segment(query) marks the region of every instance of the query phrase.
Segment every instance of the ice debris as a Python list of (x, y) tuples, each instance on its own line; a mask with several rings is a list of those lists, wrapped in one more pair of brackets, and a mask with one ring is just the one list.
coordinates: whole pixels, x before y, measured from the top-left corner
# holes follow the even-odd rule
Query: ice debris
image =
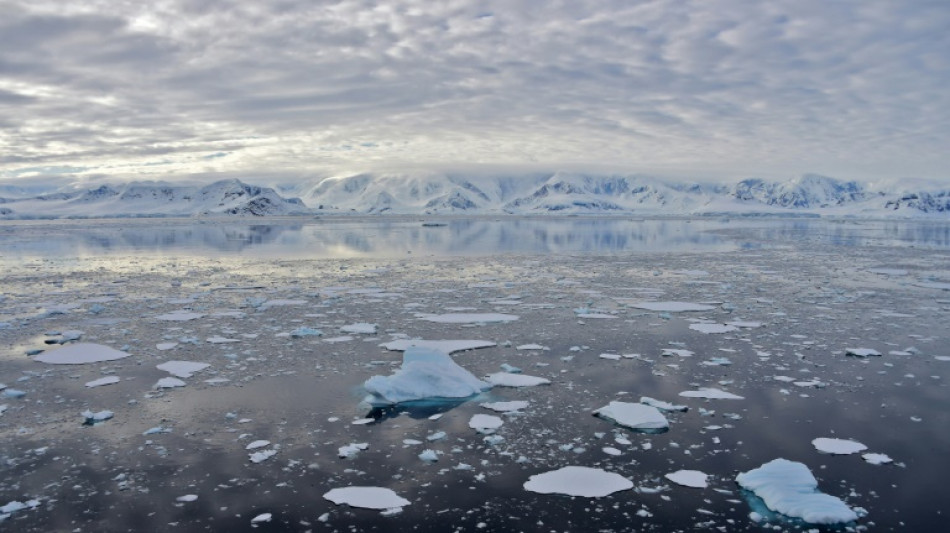
[(608, 472), (601, 469), (578, 466), (568, 466), (559, 469), (530, 476), (529, 480), (523, 484), (524, 490), (544, 494), (560, 494), (592, 498), (604, 497), (613, 493), (633, 488), (633, 483), (619, 474)]
[(866, 450), (867, 446), (857, 441), (833, 438), (817, 438), (812, 441), (813, 446), (820, 452), (835, 455), (848, 455), (860, 452)]
[(388, 405), (417, 400), (430, 399), (458, 399), (470, 397), (490, 388), (491, 384), (482, 381), (454, 362), (450, 356), (443, 352), (431, 348), (417, 347), (409, 347), (404, 351), (402, 367), (394, 374), (389, 376), (373, 376), (364, 383), (364, 388), (371, 394), (367, 401), (374, 405)]
[(611, 421), (619, 425), (635, 430), (664, 430), (669, 428), (669, 422), (661, 412), (655, 407), (638, 403), (632, 403), (613, 401), (607, 405), (594, 411), (594, 415)]
[(790, 517), (799, 518), (810, 524), (835, 524), (855, 521), (858, 517), (856, 512), (850, 508), (841, 499), (817, 491), (817, 481), (806, 465), (780, 458), (771, 461), (758, 468), (737, 475), (736, 480), (741, 487), (754, 493), (772, 510)]
[(96, 412), (92, 412), (91, 410), (87, 410), (80, 413), (84, 418), (84, 425), (95, 425), (101, 423), (114, 417), (114, 412), (107, 410)]
[(666, 402), (649, 397), (640, 397), (640, 403), (651, 406), (664, 411), (673, 411), (684, 412), (688, 411), (689, 407), (685, 405), (679, 405)]
[(863, 357), (876, 356), (881, 356), (882, 354), (876, 350), (869, 348), (846, 348), (846, 355), (851, 356), (865, 358)]
[(717, 399), (726, 399), (741, 400), (745, 398), (716, 388), (699, 388), (698, 390), (692, 391), (685, 391), (678, 394), (681, 396), (694, 398)]
[(336, 488), (329, 491), (323, 495), (324, 498), (338, 505), (343, 504), (359, 508), (383, 510), (403, 507), (410, 504), (411, 502), (399, 496), (391, 489), (380, 487), (372, 487), (350, 486), (352, 487)]
[(529, 401), (509, 401), (505, 402), (488, 402), (480, 404), (481, 406), (494, 411), (506, 413), (518, 411), (525, 408), (529, 405)]
[(117, 376), (107, 376), (102, 378), (101, 378), (85, 383), (85, 387), (89, 388), (93, 388), (108, 385), (114, 384), (120, 382), (120, 378)]
[(190, 378), (195, 373), (209, 367), (210, 364), (185, 361), (170, 361), (157, 365), (157, 368), (167, 372), (174, 376), (181, 378)]
[(377, 324), (367, 323), (356, 323), (340, 327), (341, 331), (345, 333), (375, 335), (377, 330)]
[(447, 314), (430, 315), (426, 314), (419, 317), (424, 320), (437, 323), (454, 324), (502, 323), (514, 321), (520, 318), (516, 315), (497, 313), (445, 313)]
[(665, 477), (671, 481), (680, 485), (693, 488), (706, 488), (708, 485), (707, 481), (708, 475), (700, 471), (694, 470), (681, 470), (666, 474)]
[(470, 428), (475, 429), (478, 433), (488, 434), (492, 433), (503, 425), (503, 420), (496, 416), (481, 414), (474, 414), (471, 418), (468, 424)]
[(504, 372), (491, 374), (487, 376), (487, 380), (491, 385), (507, 387), (526, 387), (550, 384), (550, 380), (539, 377), (520, 374), (515, 374)]

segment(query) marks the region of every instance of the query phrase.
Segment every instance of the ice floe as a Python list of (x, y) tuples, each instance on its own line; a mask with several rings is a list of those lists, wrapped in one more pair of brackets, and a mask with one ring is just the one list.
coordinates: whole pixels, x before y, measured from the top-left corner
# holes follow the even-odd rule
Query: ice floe
[(367, 323), (356, 323), (341, 327), (340, 330), (345, 333), (375, 335), (377, 330), (377, 324)]
[(368, 443), (352, 443), (347, 445), (343, 446), (338, 449), (338, 456), (341, 458), (348, 458), (356, 456), (360, 452), (368, 449), (369, 445)]
[(716, 388), (700, 388), (697, 390), (680, 392), (679, 395), (683, 397), (714, 399), (722, 399), (741, 400), (745, 398)]
[(502, 323), (514, 321), (520, 318), (516, 315), (497, 313), (446, 313), (444, 314), (429, 314), (419, 315), (419, 318), (427, 321), (446, 324), (468, 324), (491, 323)]
[(707, 323), (695, 323), (689, 325), (689, 328), (696, 331), (707, 334), (721, 334), (736, 331), (740, 328), (736, 326), (727, 324)]
[(492, 433), (503, 425), (503, 420), (496, 416), (481, 414), (476, 414), (471, 417), (468, 424), (470, 428), (474, 429), (478, 432), (488, 434)]
[(879, 465), (888, 464), (893, 462), (892, 458), (885, 454), (877, 453), (865, 453), (867, 454), (862, 454), (862, 458), (867, 462), (874, 465)]
[(107, 410), (96, 412), (89, 410), (81, 412), (81, 415), (84, 419), (84, 425), (95, 425), (113, 418), (115, 412)]
[(413, 347), (427, 348), (450, 354), (456, 352), (497, 346), (496, 342), (481, 340), (434, 340), (412, 339), (400, 339), (379, 345), (391, 351), (404, 351), (408, 348)]
[(856, 512), (850, 508), (840, 499), (818, 491), (818, 482), (806, 465), (780, 458), (771, 461), (758, 468), (737, 475), (736, 480), (741, 487), (755, 493), (766, 505), (769, 509), (790, 517), (799, 518), (810, 524), (835, 524), (855, 521), (858, 517)]
[(348, 505), (352, 507), (381, 510), (400, 508), (408, 505), (412, 502), (401, 497), (391, 489), (379, 487), (350, 486), (352, 487), (336, 488), (329, 491), (323, 495), (324, 498), (338, 505)]
[(178, 310), (171, 312), (156, 316), (155, 318), (159, 320), (170, 321), (176, 321), (180, 322), (196, 320), (204, 317), (204, 314), (183, 310)]
[(479, 404), (483, 407), (498, 412), (508, 413), (511, 412), (515, 412), (525, 408), (529, 405), (529, 401), (508, 401), (506, 402), (488, 402)]
[(708, 485), (708, 475), (700, 471), (694, 470), (680, 470), (672, 473), (665, 474), (666, 478), (675, 483), (684, 486), (694, 488), (706, 488)]
[(860, 452), (866, 450), (867, 446), (857, 441), (834, 438), (817, 438), (812, 441), (813, 446), (820, 452), (835, 455), (848, 455)]
[(482, 381), (454, 362), (451, 357), (443, 352), (429, 348), (411, 347), (404, 351), (402, 367), (394, 374), (389, 376), (373, 376), (364, 383), (364, 388), (371, 394), (367, 401), (374, 405), (386, 405), (425, 399), (458, 399), (470, 397), (490, 388), (491, 384)]
[(669, 427), (669, 422), (663, 414), (655, 407), (639, 403), (632, 403), (613, 401), (607, 405), (596, 410), (592, 413), (597, 416), (611, 421), (619, 425), (635, 430), (649, 430), (653, 431), (664, 430)]
[(44, 352), (34, 357), (33, 360), (49, 364), (83, 364), (94, 363), (117, 360), (130, 356), (129, 353), (111, 348), (103, 345), (91, 343), (81, 343), (70, 345), (47, 352)]
[(93, 388), (103, 386), (114, 384), (120, 382), (120, 378), (117, 376), (107, 376), (102, 378), (101, 378), (85, 383), (85, 387), (89, 388)]
[(176, 360), (163, 363), (157, 365), (158, 369), (165, 371), (176, 377), (183, 378), (191, 378), (195, 373), (211, 366), (210, 364)]
[(689, 302), (669, 301), (654, 301), (650, 302), (640, 302), (630, 304), (630, 307), (651, 311), (664, 312), (685, 312), (708, 311), (715, 309), (713, 306)]
[(529, 480), (523, 484), (524, 489), (531, 492), (546, 494), (560, 494), (579, 497), (596, 498), (607, 496), (613, 493), (630, 489), (634, 486), (633, 482), (619, 474), (605, 471), (601, 469), (579, 466), (568, 466), (555, 470), (530, 476)]
[(872, 356), (881, 356), (881, 353), (879, 351), (869, 348), (847, 348), (845, 353), (849, 356), (860, 357), (862, 358)]
[(494, 386), (509, 387), (529, 387), (550, 384), (550, 380), (545, 378), (520, 374), (516, 374), (505, 372), (490, 374), (487, 378), (488, 383)]
[(685, 405), (679, 405), (666, 402), (649, 397), (640, 397), (640, 403), (651, 406), (664, 411), (673, 411), (684, 412), (688, 411), (689, 407)]
[(182, 387), (187, 386), (185, 382), (179, 379), (172, 377), (166, 377), (158, 380), (154, 387), (159, 389), (170, 388)]

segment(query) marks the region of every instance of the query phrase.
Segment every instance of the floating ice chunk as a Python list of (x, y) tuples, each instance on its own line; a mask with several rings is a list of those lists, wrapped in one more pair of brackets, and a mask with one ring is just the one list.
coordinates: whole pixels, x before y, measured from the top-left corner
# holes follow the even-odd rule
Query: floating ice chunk
[(525, 408), (529, 405), (529, 401), (509, 401), (507, 402), (500, 402), (482, 403), (481, 406), (497, 412), (514, 412)]
[(252, 518), (251, 523), (254, 524), (271, 522), (272, 518), (272, 513), (262, 513)]
[(110, 419), (114, 418), (114, 412), (107, 410), (96, 412), (92, 412), (91, 410), (87, 410), (80, 413), (84, 418), (84, 425), (95, 425)]
[(323, 339), (323, 342), (329, 343), (334, 344), (332, 343), (348, 342), (354, 340), (353, 336), (347, 335), (343, 335), (345, 336), (340, 336), (328, 338)]
[(377, 331), (377, 324), (367, 323), (356, 323), (354, 324), (347, 325), (340, 328), (344, 333), (361, 334), (375, 335)]
[(715, 357), (705, 361), (699, 363), (704, 366), (729, 366), (733, 363), (728, 358), (722, 357)]
[(92, 388), (114, 384), (120, 382), (120, 378), (117, 376), (108, 376), (88, 382), (84, 385), (88, 388)]
[(735, 326), (726, 324), (704, 323), (696, 323), (688, 325), (690, 329), (706, 334), (719, 334), (736, 331), (740, 328)]
[(820, 452), (835, 455), (848, 455), (860, 452), (866, 450), (867, 446), (856, 441), (843, 439), (831, 438), (817, 438), (812, 441), (813, 446)]
[(272, 443), (267, 440), (256, 440), (246, 445), (245, 450), (252, 450), (268, 446)]
[(450, 354), (455, 352), (497, 346), (495, 342), (480, 340), (433, 340), (411, 339), (400, 339), (379, 345), (391, 351), (404, 351), (410, 347), (414, 347), (427, 348)]
[(167, 378), (162, 378), (157, 381), (154, 387), (159, 389), (170, 388), (182, 387), (187, 386), (185, 382), (179, 379), (172, 377), (165, 377)]
[(33, 358), (37, 361), (50, 364), (82, 364), (103, 362), (121, 359), (130, 356), (129, 353), (111, 348), (107, 346), (90, 343), (80, 343), (67, 346), (51, 351), (42, 353)]
[(740, 486), (755, 493), (772, 510), (788, 516), (801, 519), (809, 524), (832, 524), (852, 522), (858, 518), (857, 513), (850, 508), (840, 499), (818, 491), (816, 479), (804, 464), (779, 458), (771, 461), (756, 469), (741, 473), (735, 478)]
[(868, 348), (846, 348), (846, 355), (858, 357), (881, 356), (881, 353), (876, 350)]
[(495, 416), (482, 414), (474, 414), (469, 421), (469, 427), (476, 430), (478, 433), (488, 434), (492, 433), (503, 425), (504, 421), (500, 418)]
[(10, 388), (3, 390), (3, 396), (9, 398), (21, 398), (25, 396), (27, 392), (17, 389)]
[(185, 494), (187, 495), (180, 496), (176, 498), (177, 503), (178, 502), (193, 502), (197, 500), (198, 499), (198, 495), (192, 494)]
[(908, 274), (908, 271), (904, 269), (884, 268), (870, 268), (866, 270), (872, 273), (879, 274), (887, 276), (903, 276)]
[(613, 493), (633, 488), (633, 483), (621, 475), (594, 468), (578, 466), (568, 466), (560, 469), (530, 476), (529, 480), (523, 484), (524, 490), (544, 494), (560, 494), (592, 498), (604, 497)]
[(169, 361), (158, 365), (157, 366), (158, 369), (165, 371), (177, 377), (184, 378), (188, 378), (192, 377), (194, 373), (198, 372), (210, 366), (210, 364), (185, 361)]
[(9, 405), (7, 404), (0, 404), (0, 415), (2, 415), (9, 407)]
[(156, 344), (156, 349), (160, 351), (166, 351), (174, 348), (178, 346), (179, 342), (168, 342), (166, 343), (162, 343)]
[(41, 504), (39, 500), (32, 499), (26, 502), (12, 501), (0, 507), (0, 522), (2, 522), (2, 518), (7, 516), (15, 512), (27, 509), (32, 509), (37, 507)]
[(679, 393), (680, 396), (685, 397), (697, 398), (716, 399), (726, 399), (741, 400), (745, 398), (716, 388), (699, 388), (698, 390), (692, 391), (686, 391)]
[(621, 450), (618, 449), (613, 447), (603, 447), (602, 450), (605, 453), (612, 456), (618, 456), (622, 454)]
[(340, 447), (338, 451), (338, 456), (341, 458), (348, 458), (352, 457), (356, 455), (361, 451), (367, 450), (369, 446), (368, 443), (352, 443), (345, 446)]
[(538, 344), (526, 344), (522, 345), (515, 346), (517, 350), (537, 350), (546, 351), (550, 349), (545, 346)]
[(876, 465), (888, 464), (894, 461), (887, 454), (871, 453), (867, 453), (862, 455), (862, 458), (867, 462), (871, 464)]
[(338, 505), (346, 504), (352, 507), (381, 510), (399, 508), (410, 504), (411, 502), (399, 496), (389, 488), (352, 486), (343, 488), (335, 488), (324, 494), (324, 498)]
[(454, 362), (447, 354), (430, 348), (410, 347), (404, 351), (402, 367), (392, 376), (373, 376), (364, 383), (364, 388), (371, 393), (370, 402), (376, 405), (386, 405), (425, 399), (454, 398), (466, 398), (491, 388), (491, 384), (482, 381)]
[(438, 456), (437, 452), (431, 449), (426, 449), (418, 455), (419, 459), (426, 462), (434, 462), (438, 461)]
[(651, 406), (664, 411), (674, 411), (685, 412), (689, 410), (688, 406), (674, 404), (662, 401), (649, 397), (640, 397), (640, 403)]
[(680, 485), (693, 488), (706, 488), (708, 485), (707, 481), (708, 475), (700, 471), (694, 470), (681, 470), (666, 474), (665, 477), (671, 481)]
[(670, 356), (675, 355), (679, 357), (691, 357), (695, 354), (692, 351), (683, 349), (662, 349), (661, 356)]
[(205, 383), (213, 385), (218, 385), (230, 382), (230, 380), (226, 378), (220, 377), (215, 377), (217, 378), (213, 378), (205, 380), (204, 379), (204, 383)]
[(934, 356), (934, 359), (939, 361), (943, 361), (945, 362), (950, 361), (950, 356)]
[(621, 359), (621, 355), (617, 354), (607, 353), (603, 353), (599, 355), (599, 358), (609, 360), (619, 360)]
[(272, 457), (277, 454), (277, 450), (270, 449), (272, 450), (264, 450), (256, 452), (249, 454), (249, 461), (255, 464), (258, 464)]
[(753, 329), (762, 327), (764, 323), (757, 321), (731, 321), (725, 323), (728, 325), (734, 326), (738, 328), (749, 329)]
[(165, 427), (160, 426), (154, 427), (149, 429), (142, 433), (143, 436), (147, 436), (151, 435), (160, 434), (171, 433), (173, 429)]
[(522, 369), (519, 368), (506, 363), (503, 363), (501, 366), (502, 370), (509, 373), (515, 373), (517, 374), (522, 372)]
[(199, 319), (203, 317), (203, 314), (182, 310), (178, 310), (170, 313), (159, 315), (156, 318), (160, 320), (169, 321), (189, 321)]
[(212, 344), (220, 344), (237, 343), (242, 341), (238, 339), (227, 338), (219, 335), (215, 335), (206, 339), (206, 341)]
[(307, 300), (295, 299), (275, 299), (273, 300), (268, 300), (260, 304), (257, 308), (262, 311), (264, 311), (274, 307), (297, 306), (307, 305)]
[(661, 412), (655, 407), (638, 403), (632, 403), (613, 401), (607, 405), (594, 411), (594, 415), (611, 421), (619, 425), (635, 430), (666, 430), (669, 426), (669, 422)]
[(324, 334), (321, 330), (308, 327), (304, 326), (301, 326), (290, 332), (290, 336), (294, 338), (300, 338), (308, 336), (321, 336)]
[(491, 385), (507, 387), (526, 387), (550, 384), (550, 380), (539, 377), (520, 374), (515, 374), (502, 372), (488, 375), (487, 380)]
[(668, 301), (656, 301), (652, 302), (642, 302), (630, 304), (634, 308), (660, 312), (681, 312), (704, 311), (709, 311), (716, 308), (712, 306), (688, 302)]
[(501, 323), (514, 321), (520, 318), (516, 315), (497, 313), (448, 313), (436, 315), (422, 315), (418, 317), (427, 321), (438, 323), (453, 324), (492, 323)]

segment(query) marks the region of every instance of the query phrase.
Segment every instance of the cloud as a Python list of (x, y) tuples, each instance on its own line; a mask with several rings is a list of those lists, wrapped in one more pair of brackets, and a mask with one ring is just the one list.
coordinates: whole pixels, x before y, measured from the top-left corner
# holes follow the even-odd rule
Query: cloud
[(948, 179), (950, 128), (950, 36), (950, 9), (943, 0), (910, 2), (787, 0), (751, 3), (739, 0), (571, 1), (538, 3), (529, 0), (428, 2), (421, 0), (310, 2), (170, 1), (119, 3), (103, 0), (72, 3), (33, 0), (5, 2), (0, 9), (0, 107), (5, 125), (0, 134), (0, 174), (10, 176), (21, 167), (70, 165), (109, 175), (287, 172), (293, 174), (341, 169), (488, 164), (608, 166), (635, 171), (670, 171), (728, 175), (791, 175), (815, 171), (852, 178), (916, 175)]

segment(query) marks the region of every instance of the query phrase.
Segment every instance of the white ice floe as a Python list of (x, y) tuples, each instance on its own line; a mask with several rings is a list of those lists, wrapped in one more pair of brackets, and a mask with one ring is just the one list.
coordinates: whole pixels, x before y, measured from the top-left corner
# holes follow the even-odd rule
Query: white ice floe
[(450, 354), (455, 352), (496, 346), (495, 342), (480, 340), (434, 340), (412, 339), (400, 339), (379, 345), (391, 351), (404, 351), (410, 347), (416, 347), (427, 348)]
[(482, 381), (454, 362), (450, 356), (444, 353), (430, 348), (410, 347), (404, 351), (402, 367), (395, 374), (388, 376), (373, 376), (364, 383), (364, 387), (371, 395), (368, 401), (375, 405), (386, 405), (425, 399), (454, 398), (466, 398), (491, 388), (491, 384)]
[(179, 378), (190, 378), (197, 372), (209, 367), (210, 364), (185, 361), (169, 361), (157, 365), (158, 369), (165, 371)]
[(520, 374), (515, 374), (504, 372), (491, 374), (487, 377), (487, 381), (492, 385), (506, 387), (527, 387), (550, 384), (550, 380), (539, 377)]
[(360, 452), (368, 449), (369, 445), (368, 443), (352, 443), (338, 448), (338, 456), (341, 458), (348, 458), (356, 456)]
[(98, 379), (85, 383), (86, 388), (92, 388), (114, 384), (120, 382), (120, 378), (117, 376), (108, 376)]
[(269, 300), (262, 303), (257, 307), (261, 312), (275, 307), (298, 306), (302, 306), (308, 303), (306, 300), (296, 299), (276, 299), (272, 300)]
[(89, 410), (81, 412), (81, 416), (85, 419), (85, 425), (92, 425), (112, 419), (114, 416), (114, 412), (107, 410), (96, 412)]
[(156, 344), (156, 349), (160, 351), (165, 351), (170, 350), (178, 346), (179, 342), (165, 342), (167, 343), (162, 343)]
[(367, 323), (355, 323), (341, 327), (340, 330), (345, 333), (375, 335), (377, 330), (377, 324)]
[(204, 314), (183, 310), (178, 310), (172, 312), (156, 316), (157, 319), (167, 321), (187, 321), (196, 320), (204, 317)]
[(242, 342), (238, 339), (229, 338), (218, 335), (216, 335), (206, 339), (206, 341), (212, 344), (222, 344), (237, 343)]
[(277, 450), (272, 449), (268, 450), (264, 450), (256, 452), (249, 454), (249, 461), (255, 464), (258, 464), (272, 457), (277, 454)]
[(350, 486), (352, 487), (336, 488), (329, 491), (323, 495), (324, 498), (338, 505), (348, 505), (352, 507), (381, 510), (400, 508), (408, 505), (412, 502), (399, 496), (391, 489), (380, 487), (372, 487)]
[(603, 353), (599, 355), (599, 358), (609, 360), (619, 360), (623, 357), (622, 356), (618, 354), (607, 353)]
[(423, 461), (429, 463), (438, 462), (438, 453), (434, 450), (430, 449), (426, 449), (418, 455), (418, 458)]
[(860, 452), (866, 450), (867, 446), (857, 441), (834, 438), (817, 438), (812, 441), (813, 446), (820, 452), (835, 455), (848, 455)]
[(672, 411), (685, 412), (689, 410), (688, 406), (674, 404), (662, 401), (649, 397), (640, 397), (640, 403), (654, 407), (663, 411)]
[(323, 339), (323, 342), (333, 344), (337, 343), (348, 342), (354, 340), (354, 337), (347, 335), (339, 336), (327, 338)]
[(470, 428), (475, 429), (478, 433), (488, 434), (492, 433), (503, 425), (503, 420), (496, 416), (481, 414), (474, 414), (471, 418), (468, 424)]
[(192, 494), (185, 494), (187, 495), (180, 496), (175, 499), (177, 500), (175, 501), (184, 503), (197, 501), (196, 500), (198, 499), (198, 495)]
[(805, 464), (779, 458), (771, 461), (758, 468), (739, 474), (736, 479), (740, 486), (755, 493), (772, 510), (790, 517), (799, 518), (810, 524), (832, 524), (852, 522), (858, 518), (857, 513), (838, 498), (817, 491), (817, 481)]
[(505, 402), (489, 402), (480, 404), (481, 406), (494, 411), (506, 413), (518, 411), (525, 408), (529, 405), (529, 401), (509, 401)]
[(706, 334), (720, 334), (736, 331), (740, 328), (732, 325), (712, 323), (696, 323), (688, 325), (690, 329)]
[(490, 323), (502, 323), (514, 321), (520, 318), (516, 315), (497, 313), (446, 313), (434, 315), (429, 314), (419, 315), (419, 318), (431, 322), (449, 324), (467, 324)]
[(595, 498), (607, 496), (615, 492), (632, 489), (634, 485), (630, 480), (618, 474), (595, 468), (576, 466), (568, 466), (555, 470), (530, 476), (529, 480), (523, 484), (524, 490), (544, 494), (559, 494), (591, 498)]
[(245, 446), (245, 450), (252, 450), (268, 446), (272, 443), (267, 440), (256, 440)]
[(95, 363), (116, 360), (131, 356), (129, 353), (111, 348), (107, 346), (90, 343), (80, 343), (67, 346), (37, 355), (33, 359), (40, 362), (51, 364), (82, 364)]
[(692, 391), (686, 391), (679, 393), (680, 396), (685, 397), (712, 399), (724, 399), (741, 400), (745, 398), (716, 388), (699, 388), (698, 390)]
[(674, 355), (680, 357), (691, 357), (695, 354), (692, 351), (684, 349), (671, 349), (667, 348), (662, 350), (661, 356), (672, 356)]
[(846, 348), (846, 355), (858, 357), (881, 356), (881, 353), (876, 350), (869, 348)]
[(655, 407), (639, 403), (632, 403), (613, 401), (607, 405), (592, 412), (597, 416), (611, 421), (619, 425), (635, 430), (660, 430), (669, 428), (669, 423), (665, 416)]
[(251, 523), (253, 524), (266, 523), (271, 522), (272, 518), (272, 513), (263, 513), (258, 515), (251, 519)]
[(159, 389), (170, 388), (182, 387), (187, 386), (185, 382), (179, 379), (172, 377), (166, 377), (158, 380), (154, 387)]
[(525, 344), (516, 346), (516, 350), (522, 350), (535, 351), (535, 350), (546, 351), (550, 348), (539, 344), (533, 344)]
[(713, 306), (689, 302), (669, 301), (655, 301), (651, 302), (642, 302), (630, 304), (634, 308), (660, 312), (681, 312), (704, 311), (709, 311), (715, 309)]
[(664, 474), (666, 478), (673, 482), (686, 487), (697, 488), (706, 488), (708, 485), (707, 481), (708, 475), (700, 471), (694, 470), (680, 470), (672, 473)]
[(887, 454), (873, 453), (867, 453), (862, 455), (862, 458), (867, 462), (871, 464), (876, 465), (888, 464), (894, 461)]
[(304, 326), (302, 326), (297, 328), (290, 332), (290, 336), (294, 338), (300, 338), (310, 336), (321, 336), (324, 334), (321, 330)]

